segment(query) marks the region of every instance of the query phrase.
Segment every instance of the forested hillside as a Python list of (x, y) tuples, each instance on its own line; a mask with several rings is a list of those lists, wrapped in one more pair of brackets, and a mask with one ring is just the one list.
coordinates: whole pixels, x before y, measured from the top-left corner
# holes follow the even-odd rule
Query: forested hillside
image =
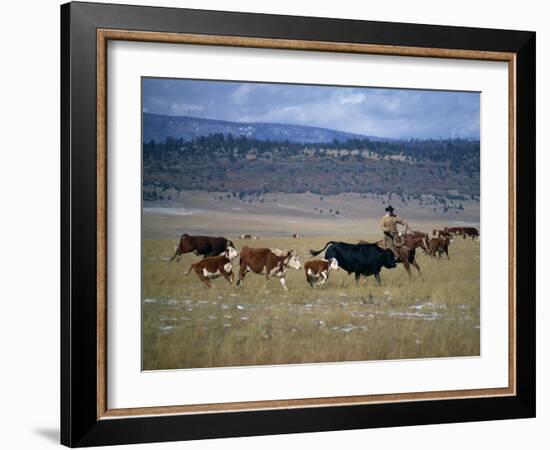
[(152, 140), (143, 144), (143, 173), (144, 199), (154, 200), (165, 189), (227, 192), (233, 195), (258, 195), (269, 192), (301, 193), (309, 192), (327, 195), (345, 192), (374, 193), (382, 195), (393, 193), (404, 198), (420, 198), (421, 194), (457, 200), (479, 198), (480, 141), (460, 139), (434, 140), (378, 140), (353, 138), (342, 142), (335, 140), (329, 143), (304, 143), (262, 140), (217, 133), (190, 140), (167, 138), (162, 144)]

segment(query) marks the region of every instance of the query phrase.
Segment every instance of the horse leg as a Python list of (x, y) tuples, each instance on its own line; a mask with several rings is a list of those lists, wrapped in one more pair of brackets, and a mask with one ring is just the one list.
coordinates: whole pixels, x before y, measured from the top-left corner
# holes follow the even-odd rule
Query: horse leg
[(416, 263), (416, 258), (414, 258), (412, 262), (412, 264), (417, 270), (419, 274), (420, 276), (421, 274), (421, 270), (417, 262)]
[(409, 276), (412, 276), (410, 269), (410, 265), (408, 260), (406, 259), (405, 259), (401, 262), (403, 262), (403, 265), (407, 272)]

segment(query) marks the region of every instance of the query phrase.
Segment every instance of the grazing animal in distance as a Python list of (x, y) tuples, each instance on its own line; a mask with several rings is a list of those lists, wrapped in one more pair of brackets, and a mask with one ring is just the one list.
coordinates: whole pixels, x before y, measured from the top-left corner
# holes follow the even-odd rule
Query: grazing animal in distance
[(438, 229), (434, 229), (432, 233), (432, 236), (439, 237), (451, 237), (452, 235), (452, 234), (446, 226), (443, 230)]
[(241, 234), (240, 237), (240, 239), (250, 239), (253, 237), (249, 234)]
[(464, 240), (467, 236), (469, 236), (474, 240), (475, 238), (479, 238), (480, 235), (478, 229), (474, 227), (463, 227), (462, 232), (463, 232), (463, 236)]
[(257, 274), (264, 274), (267, 281), (272, 277), (279, 278), (281, 284), (285, 290), (287, 290), (285, 274), (289, 267), (296, 270), (301, 270), (301, 263), (297, 254), (292, 250), (284, 252), (278, 249), (264, 248), (259, 248), (243, 247), (240, 254), (240, 266), (237, 286), (241, 285), (247, 272), (253, 272)]
[(205, 257), (221, 255), (228, 247), (235, 247), (232, 241), (224, 237), (198, 236), (194, 236), (187, 234), (182, 234), (178, 243), (175, 248), (175, 252), (170, 261), (172, 261), (177, 258), (179, 261), (181, 255), (193, 252), (195, 255)]
[(468, 236), (472, 237), (472, 240), (478, 237), (479, 237), (479, 231), (474, 227), (446, 227), (445, 230), (449, 232), (452, 235), (459, 235), (463, 237), (464, 240)]
[(301, 236), (300, 235), (296, 233), (297, 234), (293, 234), (292, 237), (296, 239), (297, 239)]
[(207, 257), (197, 262), (192, 264), (188, 271), (184, 276), (187, 276), (194, 270), (201, 282), (209, 288), (212, 287), (210, 281), (212, 279), (222, 276), (227, 280), (229, 284), (232, 284), (234, 280), (234, 276), (232, 270), (232, 261), (239, 253), (232, 247), (228, 247), (221, 256), (217, 256)]
[(373, 275), (380, 286), (381, 283), (380, 272), (383, 267), (390, 269), (396, 267), (396, 262), (394, 254), (391, 250), (382, 248), (375, 244), (368, 243), (352, 244), (343, 242), (329, 241), (325, 245), (320, 251), (310, 250), (311, 256), (317, 256), (326, 249), (325, 255), (325, 259), (335, 258), (339, 266), (349, 274), (354, 273), (357, 284), (361, 275), (368, 276)]
[(306, 275), (306, 280), (310, 285), (312, 287), (316, 287), (325, 284), (328, 280), (329, 275), (330, 271), (339, 269), (338, 262), (335, 257), (329, 260), (325, 259), (315, 260), (311, 260), (304, 263), (304, 268)]
[(463, 235), (463, 227), (445, 227), (443, 231), (446, 231), (451, 236), (457, 235), (465, 237)]

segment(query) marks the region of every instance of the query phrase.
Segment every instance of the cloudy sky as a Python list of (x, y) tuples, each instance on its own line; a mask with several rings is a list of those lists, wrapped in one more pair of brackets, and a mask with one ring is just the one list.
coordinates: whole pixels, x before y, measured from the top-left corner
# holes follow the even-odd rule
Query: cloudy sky
[(242, 122), (257, 122), (280, 123), (322, 127), (362, 134), (393, 138), (439, 138), (458, 137), (479, 139), (480, 117), (480, 93), (441, 91), (321, 86), (171, 79), (143, 78), (143, 111), (152, 113), (181, 116), (186, 116)]

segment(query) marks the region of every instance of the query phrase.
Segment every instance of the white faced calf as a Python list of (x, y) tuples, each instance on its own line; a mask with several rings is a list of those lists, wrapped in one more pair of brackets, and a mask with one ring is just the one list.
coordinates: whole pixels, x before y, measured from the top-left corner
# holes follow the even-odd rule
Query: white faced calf
[(232, 247), (228, 247), (222, 255), (205, 258), (191, 265), (190, 270), (185, 274), (185, 276), (189, 275), (192, 270), (194, 270), (201, 282), (210, 288), (211, 287), (210, 280), (222, 276), (231, 284), (233, 283), (234, 277), (232, 270), (232, 261), (239, 253)]
[(317, 287), (325, 284), (328, 280), (329, 275), (330, 271), (340, 269), (336, 258), (332, 258), (328, 260), (326, 259), (307, 261), (304, 265), (306, 276), (306, 281), (313, 287)]

